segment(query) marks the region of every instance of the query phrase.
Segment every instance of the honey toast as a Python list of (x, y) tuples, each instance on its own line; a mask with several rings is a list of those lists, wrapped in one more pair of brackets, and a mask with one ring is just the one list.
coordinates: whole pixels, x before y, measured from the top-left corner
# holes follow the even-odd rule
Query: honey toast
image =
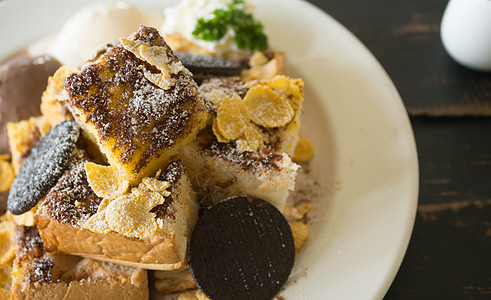
[(111, 166), (116, 168), (123, 178), (135, 186), (145, 177), (152, 176), (163, 165), (167, 164), (180, 147), (192, 141), (199, 130), (203, 128), (208, 120), (208, 114), (203, 100), (198, 96), (197, 87), (190, 72), (183, 66), (164, 41), (156, 29), (142, 26), (127, 39), (121, 39), (121, 43), (110, 48), (94, 62), (88, 64), (79, 72), (73, 73), (66, 78), (65, 85), (69, 102), (68, 106), (77, 121), (94, 136)]
[[(181, 268), (185, 263), (188, 240), (197, 218), (198, 206), (183, 165), (179, 162), (173, 162), (154, 180), (142, 183), (139, 188), (134, 188), (132, 192), (109, 202), (97, 196), (89, 185), (84, 167), (85, 160), (79, 158), (72, 163), (70, 168), (63, 176), (58, 183), (48, 194), (35, 215), (36, 222), (48, 252), (53, 253), (75, 255), (130, 266), (159, 270), (169, 270)], [(145, 183), (150, 190), (152, 185), (169, 184), (166, 191), (170, 193), (161, 204), (155, 204), (152, 198), (145, 195), (155, 195), (155, 192), (142, 188)]]
[(50, 299), (54, 300), (71, 299), (147, 299), (149, 294), (146, 270), (97, 261), (89, 259), (66, 255), (51, 255), (46, 253), (43, 248), (44, 246), (36, 227), (17, 226), (15, 230), (15, 239), (16, 255), (12, 275), (12, 294), (15, 299)]

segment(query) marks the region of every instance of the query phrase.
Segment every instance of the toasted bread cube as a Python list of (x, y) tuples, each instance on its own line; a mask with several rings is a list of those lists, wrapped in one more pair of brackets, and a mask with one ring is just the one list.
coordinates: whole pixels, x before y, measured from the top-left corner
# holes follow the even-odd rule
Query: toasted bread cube
[(12, 293), (15, 299), (49, 299), (53, 300), (72, 299), (147, 299), (149, 294), (146, 270), (97, 261), (89, 259), (66, 255), (49, 255), (43, 249), (44, 245), (39, 235), (36, 227), (17, 226), (15, 233), (16, 256), (12, 274)]
[(299, 166), (293, 162), (286, 153), (276, 154), (269, 149), (240, 153), (232, 143), (219, 143), (211, 132), (202, 132), (192, 144), (183, 147), (179, 155), (187, 169), (194, 188), (198, 193), (198, 197), (203, 205), (211, 205), (231, 196), (248, 195), (260, 198), (271, 203), (280, 210), (284, 208), (289, 192), (294, 189), (296, 176)]
[[(84, 161), (80, 160), (71, 164), (70, 168), (48, 194), (35, 215), (35, 219), (48, 252), (60, 254), (70, 254), (99, 260), (148, 269), (165, 270), (178, 269), (185, 265), (187, 246), (191, 233), (197, 219), (198, 207), (195, 196), (191, 189), (185, 168), (178, 162), (173, 162), (159, 175), (158, 180), (170, 183), (170, 196), (166, 197), (164, 203), (156, 206), (150, 210), (156, 222), (161, 225), (152, 235), (141, 238), (123, 234), (109, 228), (103, 219), (93, 224), (101, 224), (100, 228), (86, 226), (89, 221), (100, 216), (104, 217), (104, 211), (100, 207), (104, 201), (95, 195), (88, 183), (84, 167)], [(126, 224), (121, 224), (126, 229), (133, 230), (131, 216)], [(150, 213), (146, 211), (141, 213)]]
[(158, 169), (167, 164), (180, 147), (192, 141), (200, 129), (206, 125), (208, 114), (203, 100), (198, 96), (196, 83), (192, 80), (192, 74), (184, 68), (155, 29), (141, 26), (139, 30), (127, 39), (122, 40), (122, 44), (111, 48), (96, 61), (87, 65), (81, 71), (68, 75), (65, 86), (70, 102), (69, 106), (75, 117), (97, 140), (101, 149), (111, 165), (117, 167), (123, 177), (136, 186), (144, 177), (153, 176)]
[(249, 82), (245, 82), (237, 77), (231, 77), (213, 78), (203, 81), (198, 90), (201, 96), (211, 108), (212, 112), (216, 115), (223, 99), (234, 97), (235, 94), (244, 99), (251, 89), (251, 87), (261, 86), (271, 88), (278, 94), (283, 96), (293, 106), (294, 116), (291, 121), (282, 126), (271, 128), (260, 126), (262, 132), (267, 138), (266, 146), (272, 151), (276, 153), (286, 153), (290, 156), (294, 156), (294, 151), (299, 139), (299, 133), (301, 125), (300, 117), (303, 109), (303, 82), (298, 79), (294, 79), (284, 76), (276, 76), (268, 80), (264, 80)]

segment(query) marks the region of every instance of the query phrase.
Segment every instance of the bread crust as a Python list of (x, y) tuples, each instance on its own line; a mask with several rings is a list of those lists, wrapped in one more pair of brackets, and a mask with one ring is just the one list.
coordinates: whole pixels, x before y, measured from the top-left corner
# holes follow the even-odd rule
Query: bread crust
[(51, 253), (64, 253), (108, 262), (147, 269), (160, 270), (172, 270), (180, 268), (184, 266), (185, 252), (179, 250), (174, 233), (161, 238), (156, 238), (148, 241), (135, 238), (131, 238), (115, 233), (102, 234), (93, 232), (86, 229), (80, 229), (68, 224), (63, 224), (57, 220), (51, 219), (42, 209), (36, 214), (35, 219), (42, 238), (45, 243), (45, 249)]
[(17, 226), (15, 239), (16, 255), (12, 277), (13, 281), (11, 291), (14, 299), (44, 299), (61, 300), (69, 299), (73, 300), (77, 299), (148, 299), (149, 294), (147, 273), (144, 269), (126, 267), (68, 255), (51, 255), (46, 253), (42, 242), (35, 227)]

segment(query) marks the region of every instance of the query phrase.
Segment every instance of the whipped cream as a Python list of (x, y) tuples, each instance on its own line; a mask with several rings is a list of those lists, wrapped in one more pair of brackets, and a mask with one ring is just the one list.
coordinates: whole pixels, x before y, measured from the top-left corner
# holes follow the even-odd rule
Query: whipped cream
[[(201, 18), (208, 19), (213, 17), (213, 12), (217, 9), (226, 9), (231, 0), (184, 0), (177, 5), (164, 10), (165, 19), (161, 29), (162, 35), (177, 33), (186, 39), (220, 57), (230, 57), (232, 53), (243, 52), (243, 50), (239, 50), (234, 41), (235, 34), (233, 30), (229, 29), (225, 36), (221, 39), (217, 41), (207, 41), (195, 39), (192, 34), (197, 24), (197, 20)], [(245, 8), (246, 12), (254, 14), (255, 10), (255, 6), (245, 0)]]

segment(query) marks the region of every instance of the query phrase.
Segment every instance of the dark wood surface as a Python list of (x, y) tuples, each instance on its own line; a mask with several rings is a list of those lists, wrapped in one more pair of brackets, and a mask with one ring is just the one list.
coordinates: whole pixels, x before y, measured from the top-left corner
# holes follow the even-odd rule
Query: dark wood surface
[(417, 215), (412, 236), (405, 258), (393, 283), (384, 299), (491, 299), (491, 117), (491, 72), (486, 73), (469, 70), (455, 63), (444, 50), (440, 38), (440, 23), (447, 1), (443, 0), (328, 0), (309, 0), (314, 4), (338, 20), (357, 36), (381, 62), (398, 89), (411, 119), (418, 149), (420, 172), (420, 192)]
[(361, 40), (379, 60), (391, 77), (399, 91), (411, 116), (491, 116), (491, 73), (475, 72), (462, 67), (453, 61), (445, 51), (440, 41), (440, 23), (447, 1), (443, 0), (373, 0), (369, 1), (357, 0), (311, 0), (311, 2), (328, 13), (343, 24)]

